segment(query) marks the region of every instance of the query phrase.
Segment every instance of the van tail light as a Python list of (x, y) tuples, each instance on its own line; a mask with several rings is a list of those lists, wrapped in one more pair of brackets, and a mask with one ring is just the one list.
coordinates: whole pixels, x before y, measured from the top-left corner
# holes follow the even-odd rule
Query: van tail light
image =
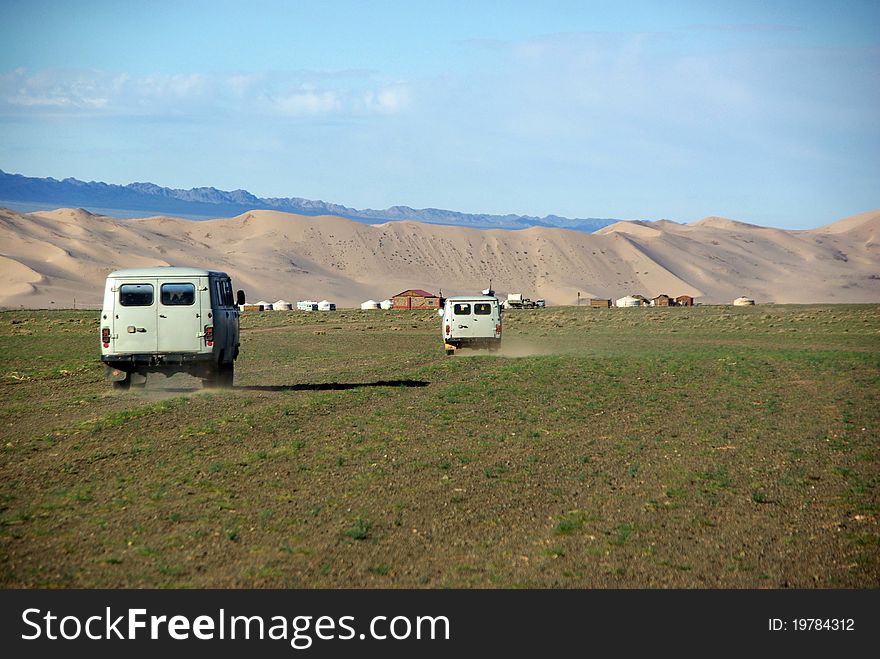
[(104, 348), (109, 348), (110, 340), (110, 329), (107, 327), (103, 327), (101, 331), (101, 336), (102, 344)]
[(496, 336), (500, 336), (502, 331), (502, 327), (500, 323), (497, 323), (495, 327), (495, 332)]
[(451, 333), (450, 325), (446, 323), (445, 328), (445, 334), (448, 335)]
[(213, 325), (206, 325), (204, 328), (204, 335), (207, 348), (213, 346)]

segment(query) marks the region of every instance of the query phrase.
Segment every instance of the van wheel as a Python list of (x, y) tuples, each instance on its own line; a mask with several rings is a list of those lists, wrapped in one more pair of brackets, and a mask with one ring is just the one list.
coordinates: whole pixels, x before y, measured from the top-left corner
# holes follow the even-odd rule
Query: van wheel
[(112, 389), (120, 391), (126, 391), (130, 389), (131, 383), (131, 378), (130, 374), (127, 374), (124, 380), (118, 381), (112, 381)]
[(219, 364), (218, 369), (218, 376), (216, 381), (217, 385), (223, 388), (232, 388), (234, 380), (234, 361), (227, 364)]

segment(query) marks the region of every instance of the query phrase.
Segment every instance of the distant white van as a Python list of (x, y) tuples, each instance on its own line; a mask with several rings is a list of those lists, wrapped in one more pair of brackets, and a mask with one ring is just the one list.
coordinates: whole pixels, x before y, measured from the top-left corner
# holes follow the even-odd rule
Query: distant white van
[(233, 296), (232, 280), (226, 273), (186, 267), (156, 267), (113, 271), (107, 276), (100, 324), (101, 360), (106, 366), (106, 376), (112, 381), (115, 388), (126, 389), (133, 383), (144, 383), (148, 372), (158, 370), (169, 372), (185, 371), (204, 380), (209, 385), (232, 386), (234, 375), (234, 363), (239, 353), (240, 341), (238, 304), (245, 304), (244, 291), (238, 291), (237, 298)]
[(446, 355), (452, 355), (458, 348), (481, 348), (495, 351), (500, 348), (502, 332), (502, 316), (499, 301), (496, 297), (488, 295), (473, 295), (469, 296), (459, 296), (447, 298), (443, 307), (437, 313), (442, 316), (442, 333)]

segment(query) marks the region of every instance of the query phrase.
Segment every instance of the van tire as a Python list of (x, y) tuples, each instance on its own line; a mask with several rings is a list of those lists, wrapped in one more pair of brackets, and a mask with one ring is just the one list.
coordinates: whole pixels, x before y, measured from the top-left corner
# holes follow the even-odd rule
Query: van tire
[(232, 388), (234, 381), (234, 362), (231, 362), (227, 364), (220, 363), (218, 367), (218, 376), (216, 382), (217, 386), (224, 388)]
[(112, 389), (119, 391), (126, 391), (130, 389), (131, 385), (131, 379), (130, 374), (126, 374), (125, 379), (118, 381), (112, 381)]
[(232, 388), (234, 379), (234, 363), (232, 362), (225, 364), (221, 362), (210, 366), (205, 372), (203, 376), (204, 386), (207, 388)]

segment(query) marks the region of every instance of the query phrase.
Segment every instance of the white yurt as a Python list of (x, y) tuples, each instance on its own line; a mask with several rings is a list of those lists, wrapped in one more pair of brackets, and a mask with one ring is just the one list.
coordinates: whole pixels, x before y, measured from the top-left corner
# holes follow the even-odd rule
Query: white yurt
[(282, 299), (280, 299), (272, 304), (272, 309), (277, 311), (282, 310), (292, 310), (292, 303), (286, 301)]
[(380, 308), (380, 304), (374, 300), (371, 299), (364, 302), (360, 305), (361, 310), (375, 310)]
[(638, 298), (628, 295), (615, 301), (615, 307), (639, 307), (641, 304), (641, 300)]
[(318, 305), (316, 302), (309, 300), (302, 301), (297, 301), (297, 310), (304, 311), (318, 311)]
[(733, 302), (733, 305), (738, 306), (748, 306), (756, 304), (754, 300), (743, 296), (743, 297), (736, 298)]
[(389, 310), (392, 308), (393, 304), (391, 300), (389, 299), (385, 299), (378, 304), (379, 308), (383, 310)]
[(329, 300), (323, 300), (318, 303), (318, 311), (336, 311), (336, 304), (328, 301)]
[(273, 308), (272, 304), (273, 303), (262, 300), (254, 304), (261, 306), (263, 310), (272, 310)]

